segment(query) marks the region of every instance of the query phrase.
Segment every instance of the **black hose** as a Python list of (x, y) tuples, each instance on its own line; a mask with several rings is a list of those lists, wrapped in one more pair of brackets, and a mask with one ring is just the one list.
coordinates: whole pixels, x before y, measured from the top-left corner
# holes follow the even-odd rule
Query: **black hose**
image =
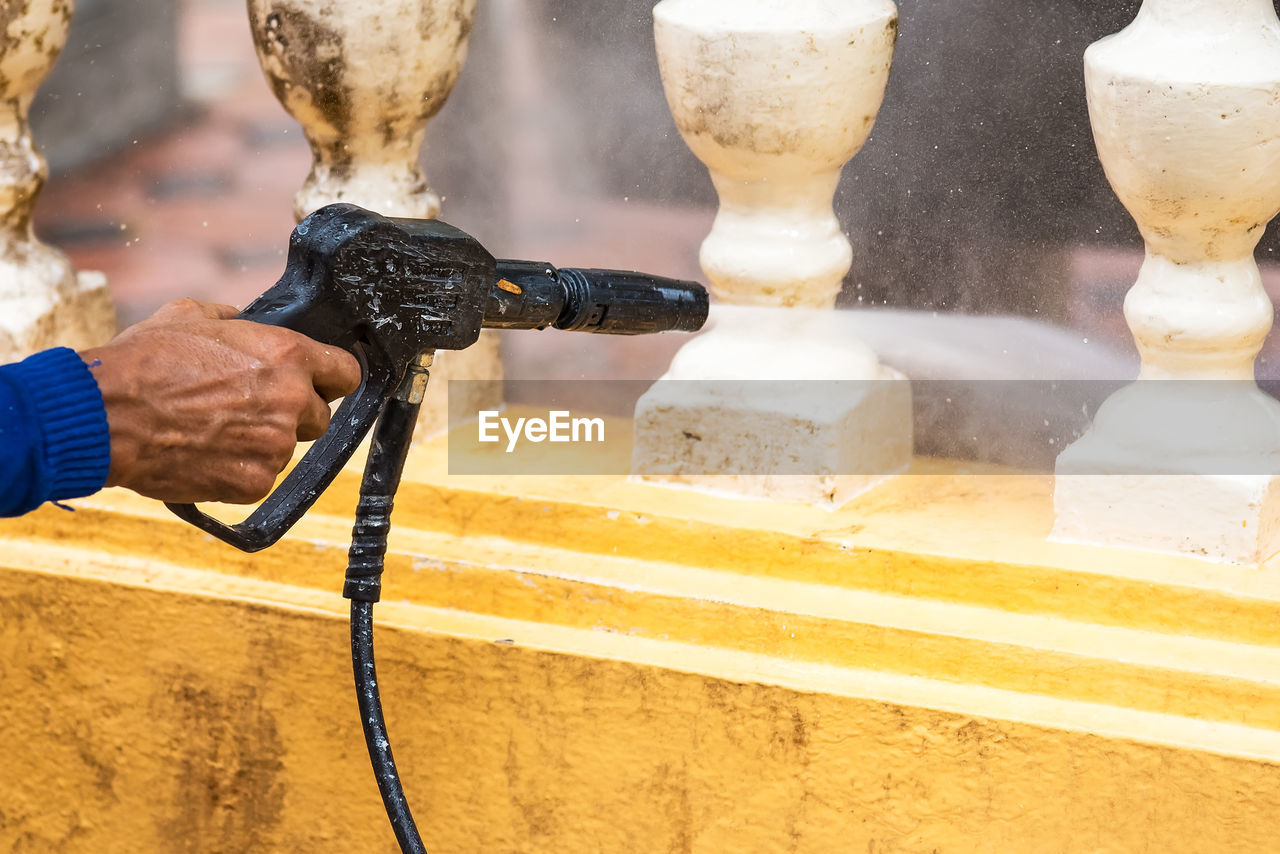
[(380, 586), (394, 496), (399, 483), (420, 404), (393, 396), (387, 402), (375, 430), (362, 481), (343, 595), (352, 600), (350, 621), (353, 668), (362, 725), (370, 758), (387, 814), (402, 851), (406, 854), (427, 854), (412, 817), (392, 755), (380, 701), (374, 658), (372, 610), (380, 595)]
[(407, 803), (391, 751), (380, 701), (374, 660), (372, 603), (353, 600), (351, 604), (351, 632), (352, 652), (358, 701), (367, 747), (387, 814), (400, 847), (405, 854), (428, 854), (419, 834)]

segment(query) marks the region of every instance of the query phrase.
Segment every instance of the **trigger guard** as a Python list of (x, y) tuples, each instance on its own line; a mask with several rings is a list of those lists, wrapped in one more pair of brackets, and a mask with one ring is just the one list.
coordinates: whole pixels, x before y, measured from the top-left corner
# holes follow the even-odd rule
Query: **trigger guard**
[(228, 525), (208, 516), (193, 503), (166, 503), (167, 507), (181, 519), (243, 551), (256, 552), (274, 544), (299, 521), (328, 487), (355, 452), (379, 416), (388, 397), (400, 379), (393, 370), (380, 363), (367, 364), (367, 353), (352, 351), (365, 369), (361, 386), (342, 401), (326, 433), (317, 439), (279, 485), (240, 523)]

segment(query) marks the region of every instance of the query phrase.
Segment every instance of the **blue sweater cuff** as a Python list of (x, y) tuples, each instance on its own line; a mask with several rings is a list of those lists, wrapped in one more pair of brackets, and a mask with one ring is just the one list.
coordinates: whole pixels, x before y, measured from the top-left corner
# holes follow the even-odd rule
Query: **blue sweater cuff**
[(48, 500), (58, 500), (89, 495), (105, 486), (110, 464), (110, 437), (104, 404), (96, 381), (89, 368), (74, 350), (63, 347), (44, 351), (27, 358), (19, 366), (20, 377), (35, 407), (43, 440), (43, 456), (48, 476)]

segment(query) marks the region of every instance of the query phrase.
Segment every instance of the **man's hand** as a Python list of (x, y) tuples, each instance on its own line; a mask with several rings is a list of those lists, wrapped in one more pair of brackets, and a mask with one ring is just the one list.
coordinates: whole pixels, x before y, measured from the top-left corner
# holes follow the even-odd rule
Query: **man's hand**
[(330, 414), (327, 402), (355, 391), (362, 377), (357, 360), (341, 349), (325, 346), (293, 331), (232, 318), (238, 309), (186, 299), (167, 304), (150, 318), (127, 329), (106, 345), (80, 353), (95, 375), (105, 403), (111, 442), (111, 461), (107, 486), (124, 486), (149, 497), (172, 502), (221, 501), (252, 504), (266, 495), (292, 456), (298, 440), (315, 440), (327, 430)]

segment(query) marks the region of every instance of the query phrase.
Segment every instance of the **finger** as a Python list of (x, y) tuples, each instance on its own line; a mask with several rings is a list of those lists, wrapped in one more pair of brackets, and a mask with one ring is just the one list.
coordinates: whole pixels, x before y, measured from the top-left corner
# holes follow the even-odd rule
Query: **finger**
[(232, 305), (216, 303), (198, 303), (204, 313), (205, 316), (211, 319), (233, 319), (240, 313), (240, 309)]
[(149, 320), (173, 321), (194, 319), (206, 316), (201, 303), (191, 298), (180, 298), (166, 303), (154, 312)]
[(151, 319), (169, 321), (202, 319), (229, 319), (235, 317), (240, 311), (233, 306), (216, 303), (201, 302), (192, 298), (182, 298), (165, 304), (153, 314)]
[(287, 459), (284, 464), (261, 462), (257, 462), (242, 468), (234, 482), (228, 482), (216, 490), (217, 500), (235, 504), (254, 504), (268, 496), (275, 485), (279, 473), (287, 464)]
[(295, 437), (300, 441), (312, 441), (321, 437), (327, 431), (330, 421), (330, 408), (318, 396), (312, 395), (308, 405), (299, 418)]
[(347, 395), (355, 391), (362, 379), (362, 373), (359, 362), (352, 355), (341, 349), (316, 344), (314, 355), (309, 358), (308, 363), (312, 371), (313, 384), (318, 394), (328, 401)]

